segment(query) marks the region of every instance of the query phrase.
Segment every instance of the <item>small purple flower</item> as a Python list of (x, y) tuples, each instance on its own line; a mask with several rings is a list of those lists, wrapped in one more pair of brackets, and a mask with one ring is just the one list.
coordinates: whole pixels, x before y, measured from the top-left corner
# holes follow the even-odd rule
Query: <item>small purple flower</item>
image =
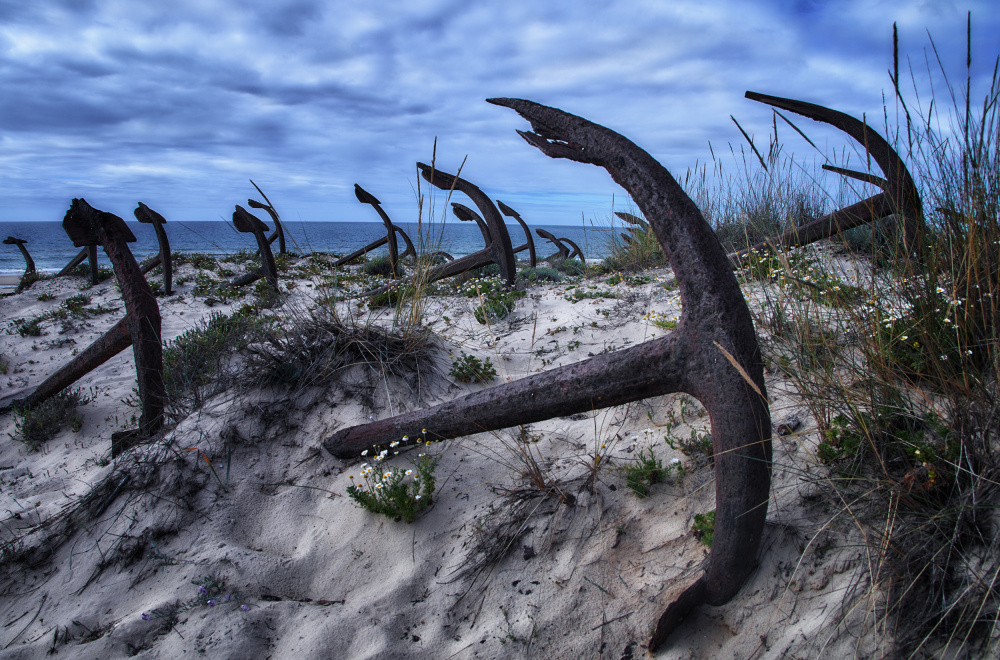
[(216, 605), (216, 600), (214, 599), (210, 599), (206, 601), (208, 602), (207, 603), (210, 607), (214, 607), (215, 603)]
[(207, 589), (205, 585), (200, 585), (198, 590), (200, 594), (205, 594), (207, 593)]
[(248, 611), (249, 610), (249, 606), (245, 604), (240, 605), (240, 609), (244, 611)]
[(231, 596), (231, 594), (227, 593), (224, 597), (226, 601), (229, 601)]
[(151, 616), (146, 612), (142, 612), (141, 615), (142, 620), (147, 621), (151, 620)]

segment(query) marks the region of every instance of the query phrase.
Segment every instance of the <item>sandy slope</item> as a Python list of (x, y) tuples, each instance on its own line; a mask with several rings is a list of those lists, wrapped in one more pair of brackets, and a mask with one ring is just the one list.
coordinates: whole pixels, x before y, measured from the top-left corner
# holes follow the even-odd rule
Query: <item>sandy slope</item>
[[(136, 410), (126, 404), (136, 380), (129, 350), (77, 383), (97, 398), (84, 407), (81, 431), (63, 430), (38, 453), (7, 436), (16, 432), (13, 415), (0, 416), (0, 538), (21, 557), (0, 567), (0, 657), (147, 658), (607, 658), (644, 658), (648, 628), (676, 592), (697, 576), (708, 551), (690, 532), (694, 515), (714, 509), (714, 475), (706, 457), (673, 450), (663, 441), (670, 420), (674, 439), (707, 429), (708, 421), (697, 403), (674, 396), (532, 425), (526, 430), (545, 470), (576, 498), (572, 505), (533, 495), (512, 452), (516, 429), (435, 444), (428, 451), (439, 457), (435, 503), (410, 525), (358, 509), (345, 492), (361, 461), (340, 461), (318, 448), (333, 430), (459, 396), (482, 385), (457, 384), (447, 373), (461, 351), (493, 360), (502, 378), (513, 379), (665, 333), (645, 316), (651, 311), (670, 319), (680, 314), (677, 295), (661, 287), (670, 270), (660, 270), (649, 283), (606, 285), (603, 277), (578, 284), (584, 292), (612, 291), (619, 297), (566, 301), (568, 283), (533, 285), (510, 319), (488, 328), (474, 321), (470, 298), (429, 297), (424, 318), (435, 334), (431, 361), (417, 377), (365, 380), (362, 368), (328, 389), (290, 395), (287, 386), (251, 390), (238, 383), (150, 443), (110, 460), (110, 433), (128, 426)], [(798, 433), (776, 438), (774, 481), (759, 570), (737, 598), (722, 608), (705, 608), (684, 625), (657, 658), (869, 657), (880, 653), (845, 633), (877, 604), (853, 599), (868, 581), (864, 545), (842, 509), (829, 504), (812, 451), (814, 426), (788, 383), (767, 374), (774, 424), (794, 414), (805, 423)], [(33, 385), (119, 319), (121, 310), (70, 323), (47, 322), (41, 337), (0, 334), (0, 355), (10, 366), (0, 381), (0, 397)], [(687, 472), (637, 498), (614, 467), (603, 468), (593, 489), (583, 488), (595, 450), (604, 443), (617, 464), (634, 460), (637, 450), (651, 445), (664, 462), (679, 458)], [(40, 314), (79, 292), (81, 278), (60, 278), (0, 301), (2, 323)], [(171, 339), (211, 312), (242, 304), (207, 306), (186, 283), (174, 297), (160, 298), (164, 339)], [(301, 276), (280, 313), (305, 309), (321, 283)], [(475, 547), (505, 549), (503, 558), (473, 575), (461, 569)], [(520, 510), (529, 513), (523, 534), (505, 538), (496, 522)], [(95, 306), (121, 307), (114, 284), (106, 282), (88, 291)], [(220, 587), (213, 606), (198, 602), (199, 585)], [(520, 508), (511, 506), (507, 491), (527, 497)], [(405, 451), (392, 462), (405, 465), (413, 455)]]

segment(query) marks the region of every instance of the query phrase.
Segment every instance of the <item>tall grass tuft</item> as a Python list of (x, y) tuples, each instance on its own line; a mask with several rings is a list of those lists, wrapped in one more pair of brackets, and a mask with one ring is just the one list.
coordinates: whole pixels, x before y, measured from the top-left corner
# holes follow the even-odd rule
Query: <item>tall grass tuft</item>
[[(1000, 616), (1000, 522), (995, 513), (1000, 503), (1000, 411), (998, 325), (1000, 318), (1000, 119), (997, 107), (1000, 82), (996, 68), (981, 107), (972, 103), (969, 74), (962, 100), (953, 95), (948, 122), (939, 119), (942, 104), (933, 101), (922, 116), (920, 99), (909, 105), (898, 90), (898, 73), (894, 78), (896, 107), (907, 126), (894, 147), (904, 155), (921, 190), (928, 230), (923, 260), (908, 261), (901, 249), (901, 228), (894, 221), (868, 231), (883, 237), (854, 254), (854, 263), (868, 263), (851, 275), (801, 249), (777, 255), (767, 263), (773, 283), (763, 287), (763, 310), (756, 319), (766, 362), (782, 370), (794, 383), (820, 430), (814, 456), (829, 469), (828, 492), (839, 508), (846, 509), (868, 540), (872, 562), (857, 605), (866, 612), (858, 636), (894, 636), (896, 653), (903, 657), (989, 655), (997, 651)], [(837, 296), (854, 284), (865, 294), (851, 304), (835, 304)], [(857, 248), (857, 236), (838, 239), (847, 248)]]

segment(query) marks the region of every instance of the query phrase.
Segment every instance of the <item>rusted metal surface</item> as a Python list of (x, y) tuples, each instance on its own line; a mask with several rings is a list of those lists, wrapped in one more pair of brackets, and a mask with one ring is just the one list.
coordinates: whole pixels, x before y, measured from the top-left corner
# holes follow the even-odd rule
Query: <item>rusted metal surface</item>
[(65, 389), (96, 368), (132, 345), (132, 340), (128, 327), (127, 319), (123, 319), (54, 373), (49, 376), (26, 397), (13, 401), (13, 407), (32, 407)]
[[(442, 172), (422, 163), (417, 163), (417, 167), (425, 179), (437, 188), (444, 190), (458, 190), (471, 199), (478, 209), (482, 219), (486, 222), (491, 240), (487, 248), (491, 254), (492, 262), (499, 266), (501, 277), (506, 285), (512, 287), (515, 281), (516, 271), (516, 263), (510, 238), (501, 215), (491, 201), (478, 187), (459, 177)], [(461, 260), (457, 260), (451, 264), (457, 263)]]
[(728, 255), (734, 266), (739, 267), (754, 252), (769, 251), (773, 249), (799, 247), (837, 234), (887, 216), (892, 214), (897, 207), (887, 193), (880, 193), (802, 226), (793, 228), (779, 235), (772, 237), (743, 250)]
[(861, 179), (882, 187), (892, 203), (892, 210), (884, 215), (897, 214), (903, 218), (904, 248), (909, 259), (922, 260), (925, 231), (925, 227), (921, 201), (917, 187), (899, 155), (880, 134), (864, 122), (846, 114), (820, 105), (747, 91), (746, 98), (786, 110), (833, 126), (843, 131), (862, 145), (883, 172), (884, 179), (861, 173), (830, 167), (825, 168), (843, 175)]
[(559, 239), (563, 243), (568, 244), (572, 249), (569, 258), (578, 258), (580, 261), (585, 263), (585, 257), (583, 252), (581, 248), (573, 241), (564, 237)]
[(163, 272), (164, 292), (167, 296), (172, 294), (172, 257), (169, 242), (163, 225), (166, 221), (161, 215), (144, 204), (139, 202), (134, 214), (138, 221), (145, 224), (152, 224), (156, 234), (160, 251), (156, 257), (142, 267), (141, 271), (144, 275), (152, 270), (158, 265), (162, 265)]
[(161, 318), (156, 300), (128, 246), (135, 238), (122, 219), (115, 215), (92, 208), (83, 198), (74, 199), (64, 218), (63, 227), (76, 245), (102, 245), (113, 267), (126, 309), (125, 318), (68, 363), (49, 377), (27, 397), (14, 405), (34, 405), (65, 388), (129, 346), (133, 345), (141, 409), (140, 430), (146, 436), (153, 434), (162, 426), (165, 393), (162, 374)]
[(382, 208), (379, 200), (355, 183), (355, 193), (358, 200), (363, 203), (371, 205), (378, 214), (385, 226), (387, 234), (386, 238), (389, 251), (389, 257), (393, 279), (399, 276), (397, 268), (400, 257), (396, 240), (396, 233), (391, 221), (388, 216)]
[(452, 203), (453, 214), (461, 221), (474, 221), (480, 229), (486, 247), (489, 248), (493, 240), (488, 227), (483, 219), (476, 213), (466, 206), (459, 203)]
[[(676, 329), (664, 337), (481, 391), (437, 406), (338, 431), (322, 444), (335, 456), (352, 457), (375, 445), (382, 446), (406, 436), (416, 438), (425, 427), (432, 438), (450, 438), (549, 419), (676, 392), (687, 392), (705, 405), (710, 417), (716, 468), (716, 508), (714, 544), (704, 574), (666, 610), (648, 641), (654, 650), (689, 612), (701, 603), (723, 604), (735, 595), (753, 571), (765, 521), (770, 488), (771, 430), (761, 355), (749, 311), (724, 250), (698, 209), (663, 166), (628, 139), (606, 128), (560, 110), (518, 99), (489, 99), (490, 103), (512, 108), (531, 123), (533, 132), (520, 132), (521, 136), (548, 156), (600, 165), (629, 193), (649, 221), (678, 279), (683, 312)], [(746, 381), (730, 358), (748, 375)]]
[(28, 251), (24, 246), (27, 241), (23, 239), (19, 239), (9, 235), (3, 242), (5, 244), (12, 245), (16, 245), (24, 258), (26, 265), (25, 274), (36, 273), (36, 268), (34, 262)]
[(99, 270), (97, 258), (97, 245), (85, 245), (77, 255), (61, 270), (57, 273), (57, 277), (68, 275), (74, 268), (85, 260), (89, 261), (91, 283), (96, 285), (99, 280)]
[(230, 282), (230, 286), (237, 287), (246, 285), (262, 277), (266, 278), (269, 285), (273, 290), (278, 291), (277, 271), (271, 249), (265, 234), (267, 230), (266, 224), (241, 206), (236, 205), (232, 218), (235, 228), (242, 233), (252, 233), (256, 239), (260, 253), (262, 264), (261, 268), (238, 277)]
[[(388, 236), (385, 236), (333, 262), (333, 267), (338, 267), (343, 265), (384, 245), (388, 242)], [(392, 227), (395, 232), (399, 234), (408, 248), (399, 256), (400, 261), (408, 256), (416, 256), (416, 250), (411, 240), (405, 232), (393, 223)]]
[(254, 186), (264, 199), (266, 203), (262, 203), (252, 199), (248, 199), (248, 205), (252, 207), (265, 210), (271, 217), (275, 225), (275, 231), (267, 240), (270, 246), (277, 238), (279, 245), (279, 254), (286, 254), (286, 249), (285, 238), (282, 223), (279, 215), (266, 195), (257, 184), (250, 180), (251, 184)]
[(650, 230), (649, 223), (635, 215), (625, 212), (615, 212), (614, 214), (622, 220), (633, 226), (630, 230), (630, 232), (638, 231), (647, 232)]
[(496, 201), (497, 206), (503, 215), (514, 218), (522, 228), (525, 234), (526, 239), (526, 243), (512, 250), (516, 254), (528, 249), (529, 255), (529, 268), (535, 268), (537, 264), (537, 260), (533, 238), (529, 228), (525, 222), (518, 213), (499, 200)]
[(536, 234), (552, 243), (556, 248), (559, 251), (543, 260), (548, 261), (555, 259), (562, 260), (569, 258), (570, 252), (569, 248), (565, 245), (561, 239), (557, 238), (551, 233), (544, 229), (536, 228), (535, 230)]
[[(420, 276), (421, 283), (427, 284), (493, 263), (498, 264), (504, 283), (509, 287), (513, 287), (516, 274), (516, 263), (508, 232), (500, 214), (489, 199), (478, 187), (456, 176), (442, 172), (422, 163), (416, 163), (423, 177), (433, 185), (444, 190), (457, 190), (467, 195), (475, 204), (481, 213), (477, 214), (464, 205), (453, 203), (453, 210), (461, 220), (464, 215), (469, 219), (485, 221), (486, 230), (483, 235), (487, 243), (486, 248), (461, 258), (452, 260), (428, 270)], [(363, 296), (377, 295), (391, 289), (389, 285), (365, 292)], [(438, 253), (448, 258), (447, 253)]]

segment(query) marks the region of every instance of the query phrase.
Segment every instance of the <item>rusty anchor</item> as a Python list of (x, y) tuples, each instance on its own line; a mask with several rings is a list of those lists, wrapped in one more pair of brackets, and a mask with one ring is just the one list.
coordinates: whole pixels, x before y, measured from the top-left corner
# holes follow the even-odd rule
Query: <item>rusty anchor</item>
[[(277, 238), (279, 245), (279, 254), (286, 254), (286, 249), (285, 238), (282, 224), (280, 218), (273, 205), (257, 184), (250, 180), (251, 183), (261, 195), (264, 199), (266, 203), (262, 203), (252, 199), (248, 199), (248, 205), (252, 208), (265, 210), (271, 217), (275, 225), (275, 232), (266, 240), (270, 246)], [(259, 249), (255, 256), (260, 253)]]
[(4, 244), (11, 245), (16, 245), (21, 253), (26, 263), (25, 274), (26, 275), (36, 272), (35, 264), (28, 251), (24, 246), (27, 242), (26, 240), (16, 238), (12, 236), (8, 236), (3, 242)]
[(638, 234), (647, 234), (650, 230), (649, 224), (644, 220), (632, 214), (625, 212), (619, 212), (617, 211), (613, 213), (620, 219), (633, 226), (627, 228), (629, 233), (621, 233), (620, 235), (626, 245), (632, 245)]
[(496, 201), (497, 206), (503, 215), (514, 218), (522, 228), (526, 237), (526, 243), (512, 250), (515, 255), (527, 249), (529, 253), (529, 268), (536, 268), (537, 261), (534, 243), (530, 230), (527, 225), (518, 213), (499, 200)]
[(266, 236), (267, 228), (266, 224), (241, 206), (237, 204), (233, 215), (233, 224), (240, 233), (252, 233), (258, 245), (262, 263), (261, 267), (237, 277), (230, 282), (229, 286), (236, 287), (245, 286), (263, 277), (267, 280), (268, 284), (273, 290), (278, 291), (277, 271), (270, 245)]
[(480, 229), (486, 247), (489, 248), (492, 241), (492, 237), (488, 228), (484, 220), (476, 213), (465, 205), (453, 202), (452, 207), (454, 215), (461, 221), (474, 221)]
[(134, 352), (141, 410), (139, 432), (148, 437), (162, 427), (165, 392), (162, 373), (161, 319), (157, 302), (127, 244), (136, 240), (123, 220), (116, 215), (92, 208), (84, 199), (74, 199), (64, 218), (63, 227), (76, 246), (102, 245), (112, 264), (125, 306), (127, 316), (61, 368), (47, 378), (28, 397), (12, 402), (15, 407), (33, 406), (62, 390), (131, 345)]
[(548, 231), (538, 228), (535, 229), (536, 234), (552, 243), (557, 248), (557, 252), (544, 259), (544, 261), (561, 261), (577, 257), (583, 262), (585, 262), (582, 250), (572, 241), (567, 238), (558, 238)]
[[(438, 170), (418, 161), (417, 166), (424, 178), (433, 185), (444, 190), (458, 190), (471, 199), (482, 215), (473, 214), (484, 221), (487, 229), (483, 239), (488, 239), (486, 247), (476, 252), (429, 269), (419, 277), (422, 283), (426, 284), (493, 263), (498, 264), (501, 278), (506, 286), (514, 287), (516, 273), (516, 262), (508, 232), (501, 216), (488, 197), (475, 185), (461, 178)], [(366, 296), (375, 295), (390, 290), (390, 285), (362, 293)], [(473, 212), (467, 207), (460, 205), (466, 211), (457, 211), (453, 203), (453, 210), (457, 213)]]
[(771, 427), (761, 356), (750, 313), (722, 246), (698, 209), (663, 166), (624, 136), (561, 110), (519, 99), (488, 99), (489, 103), (512, 108), (531, 123), (533, 131), (518, 133), (547, 156), (602, 166), (632, 197), (652, 227), (678, 278), (684, 312), (675, 330), (664, 337), (480, 391), (437, 406), (338, 431), (322, 444), (337, 457), (353, 457), (375, 445), (386, 445), (405, 436), (418, 437), (425, 427), (434, 438), (443, 439), (530, 423), (682, 391), (697, 398), (709, 411), (716, 467), (715, 539), (705, 572), (674, 601), (659, 620), (648, 643), (655, 650), (693, 609), (703, 603), (718, 605), (732, 599), (753, 572), (765, 522), (770, 489)]
[(57, 273), (57, 277), (68, 275), (74, 268), (85, 260), (89, 260), (91, 283), (95, 285), (99, 282), (99, 271), (97, 257), (97, 244), (93, 245), (84, 245), (79, 253), (61, 270)]
[(907, 260), (923, 260), (923, 249), (926, 230), (919, 192), (902, 159), (883, 137), (864, 122), (842, 112), (811, 103), (746, 91), (746, 98), (789, 111), (833, 126), (844, 132), (865, 147), (866, 152), (882, 171), (885, 178), (823, 164), (824, 169), (881, 187), (883, 192), (850, 206), (738, 253), (734, 257), (742, 261), (751, 250), (768, 249), (767, 244), (785, 247), (794, 247), (820, 240), (857, 226), (895, 214), (903, 218), (903, 242)]
[(140, 269), (143, 275), (151, 271), (158, 265), (162, 265), (163, 272), (164, 292), (167, 296), (172, 294), (172, 259), (169, 242), (163, 225), (166, 221), (161, 215), (140, 201), (133, 213), (138, 221), (145, 224), (152, 224), (157, 237), (160, 252)]
[[(333, 263), (334, 267), (341, 266), (384, 245), (389, 244), (389, 257), (393, 274), (397, 272), (397, 263), (408, 256), (417, 257), (416, 250), (409, 236), (399, 227), (393, 224), (382, 207), (380, 201), (370, 193), (366, 191), (355, 183), (355, 194), (360, 202), (370, 204), (376, 211), (386, 227), (386, 236), (375, 241), (354, 252), (342, 257)], [(398, 245), (396, 237), (397, 232), (406, 244), (406, 249), (402, 254), (398, 254)]]

